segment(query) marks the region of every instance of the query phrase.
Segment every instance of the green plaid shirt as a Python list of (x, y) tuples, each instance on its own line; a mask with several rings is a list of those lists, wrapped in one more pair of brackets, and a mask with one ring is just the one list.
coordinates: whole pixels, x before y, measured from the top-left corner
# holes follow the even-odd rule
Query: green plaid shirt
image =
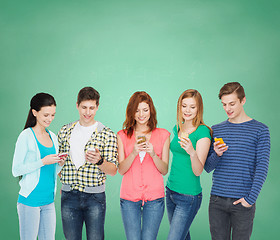
[[(101, 171), (97, 165), (87, 162), (83, 165), (77, 169), (72, 161), (69, 153), (70, 149), (70, 137), (73, 130), (75, 126), (78, 121), (68, 124), (62, 127), (58, 134), (59, 152), (67, 152), (68, 154), (64, 165), (61, 171), (61, 175), (60, 179), (62, 184), (70, 185), (71, 190), (78, 190), (83, 192), (86, 187), (96, 187), (105, 184), (106, 178), (106, 174), (102, 171)], [(92, 134), (90, 139), (85, 146), (84, 150), (85, 152), (90, 148), (98, 148), (102, 157), (108, 162), (115, 164), (118, 168), (117, 153), (117, 140), (116, 135), (112, 130), (107, 127), (105, 127), (102, 123), (98, 122), (97, 129)]]

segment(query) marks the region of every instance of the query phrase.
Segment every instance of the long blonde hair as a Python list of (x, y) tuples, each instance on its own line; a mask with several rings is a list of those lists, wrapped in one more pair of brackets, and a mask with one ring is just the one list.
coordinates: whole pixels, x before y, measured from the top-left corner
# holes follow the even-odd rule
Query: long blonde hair
[(182, 111), (182, 103), (183, 99), (188, 98), (194, 98), (196, 102), (197, 108), (197, 114), (192, 123), (196, 130), (198, 126), (203, 125), (204, 125), (209, 128), (212, 137), (212, 129), (205, 124), (203, 120), (203, 101), (201, 95), (197, 90), (193, 89), (187, 89), (189, 90), (185, 90), (180, 96), (178, 100), (177, 107), (177, 131), (179, 131), (179, 129), (182, 129), (183, 120)]

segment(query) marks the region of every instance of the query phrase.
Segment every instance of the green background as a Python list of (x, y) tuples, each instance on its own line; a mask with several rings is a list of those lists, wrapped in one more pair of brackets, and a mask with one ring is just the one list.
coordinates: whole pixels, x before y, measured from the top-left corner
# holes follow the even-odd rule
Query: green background
[[(224, 82), (239, 81), (245, 88), (247, 99), (245, 109), (248, 115), (268, 125), (271, 133), (271, 153), (269, 173), (257, 202), (257, 208), (252, 239), (278, 239), (280, 217), (279, 196), (279, 119), (279, 56), (280, 28), (279, 1), (214, 0), (210, 1), (189, 0), (183, 1), (174, 0), (124, 1), (72, 1), (10, 1), (0, 2), (0, 25), (1, 133), (0, 137), (1, 157), (1, 199), (0, 230), (2, 239), (19, 239), (16, 205), (19, 187), (17, 180), (11, 174), (12, 157), (16, 140), (25, 123), (31, 97), (41, 91), (51, 93), (57, 100), (57, 115), (50, 129), (56, 133), (63, 124), (76, 120), (78, 116), (75, 106), (77, 93), (83, 86), (93, 86), (101, 93), (101, 102), (96, 118), (116, 132), (121, 129), (125, 116), (125, 111), (129, 98), (135, 91), (145, 90), (152, 96), (158, 115), (158, 125), (171, 131), (176, 119), (176, 105), (179, 95), (186, 89), (195, 88), (202, 94), (204, 102), (204, 120), (209, 126), (227, 119), (217, 95)], [(107, 188), (106, 239), (125, 239), (119, 206), (119, 191), (122, 177), (118, 174), (113, 177), (108, 177)], [(204, 197), (202, 206), (191, 228), (192, 239), (210, 239), (207, 209), (211, 185), (211, 174), (203, 172), (201, 178)], [(62, 231), (60, 212), (59, 190), (56, 198), (57, 222), (56, 239), (64, 239)], [(158, 239), (166, 239), (169, 228), (166, 213), (161, 225)]]

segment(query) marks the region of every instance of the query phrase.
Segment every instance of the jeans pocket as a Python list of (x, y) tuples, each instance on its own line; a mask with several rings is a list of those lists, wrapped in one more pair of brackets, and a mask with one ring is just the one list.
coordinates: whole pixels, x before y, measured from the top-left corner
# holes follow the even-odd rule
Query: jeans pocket
[(164, 197), (153, 200), (153, 202), (164, 202), (164, 198), (162, 198)]
[(253, 208), (254, 204), (248, 207), (244, 206), (241, 202), (237, 205), (239, 205), (243, 208), (249, 210), (252, 208)]
[(120, 198), (120, 206), (122, 206), (126, 204), (127, 200)]
[(64, 201), (68, 199), (70, 194), (72, 193), (69, 191), (63, 191), (62, 189), (61, 194), (61, 201)]
[(217, 202), (219, 197), (216, 195), (211, 195), (210, 198), (210, 203), (216, 203)]
[(203, 196), (201, 192), (200, 194), (199, 194), (195, 196), (199, 199), (202, 199)]
[(106, 201), (106, 197), (105, 192), (100, 192), (102, 193), (89, 193), (95, 201), (100, 202), (98, 203), (104, 204)]

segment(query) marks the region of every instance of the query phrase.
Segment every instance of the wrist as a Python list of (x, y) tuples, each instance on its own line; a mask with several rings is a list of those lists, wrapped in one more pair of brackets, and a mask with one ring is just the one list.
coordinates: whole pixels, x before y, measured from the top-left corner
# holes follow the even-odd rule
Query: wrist
[(220, 157), (224, 154), (222, 153), (220, 154), (216, 153), (217, 157)]
[(150, 155), (153, 159), (156, 155), (156, 153), (155, 152), (151, 153), (150, 154)]
[(99, 166), (103, 164), (104, 162), (104, 158), (101, 156), (100, 155), (101, 159), (95, 164)]
[(189, 154), (191, 158), (195, 157), (196, 153), (195, 149), (194, 151), (193, 151)]
[(134, 159), (139, 153), (137, 153), (134, 149), (131, 154)]

